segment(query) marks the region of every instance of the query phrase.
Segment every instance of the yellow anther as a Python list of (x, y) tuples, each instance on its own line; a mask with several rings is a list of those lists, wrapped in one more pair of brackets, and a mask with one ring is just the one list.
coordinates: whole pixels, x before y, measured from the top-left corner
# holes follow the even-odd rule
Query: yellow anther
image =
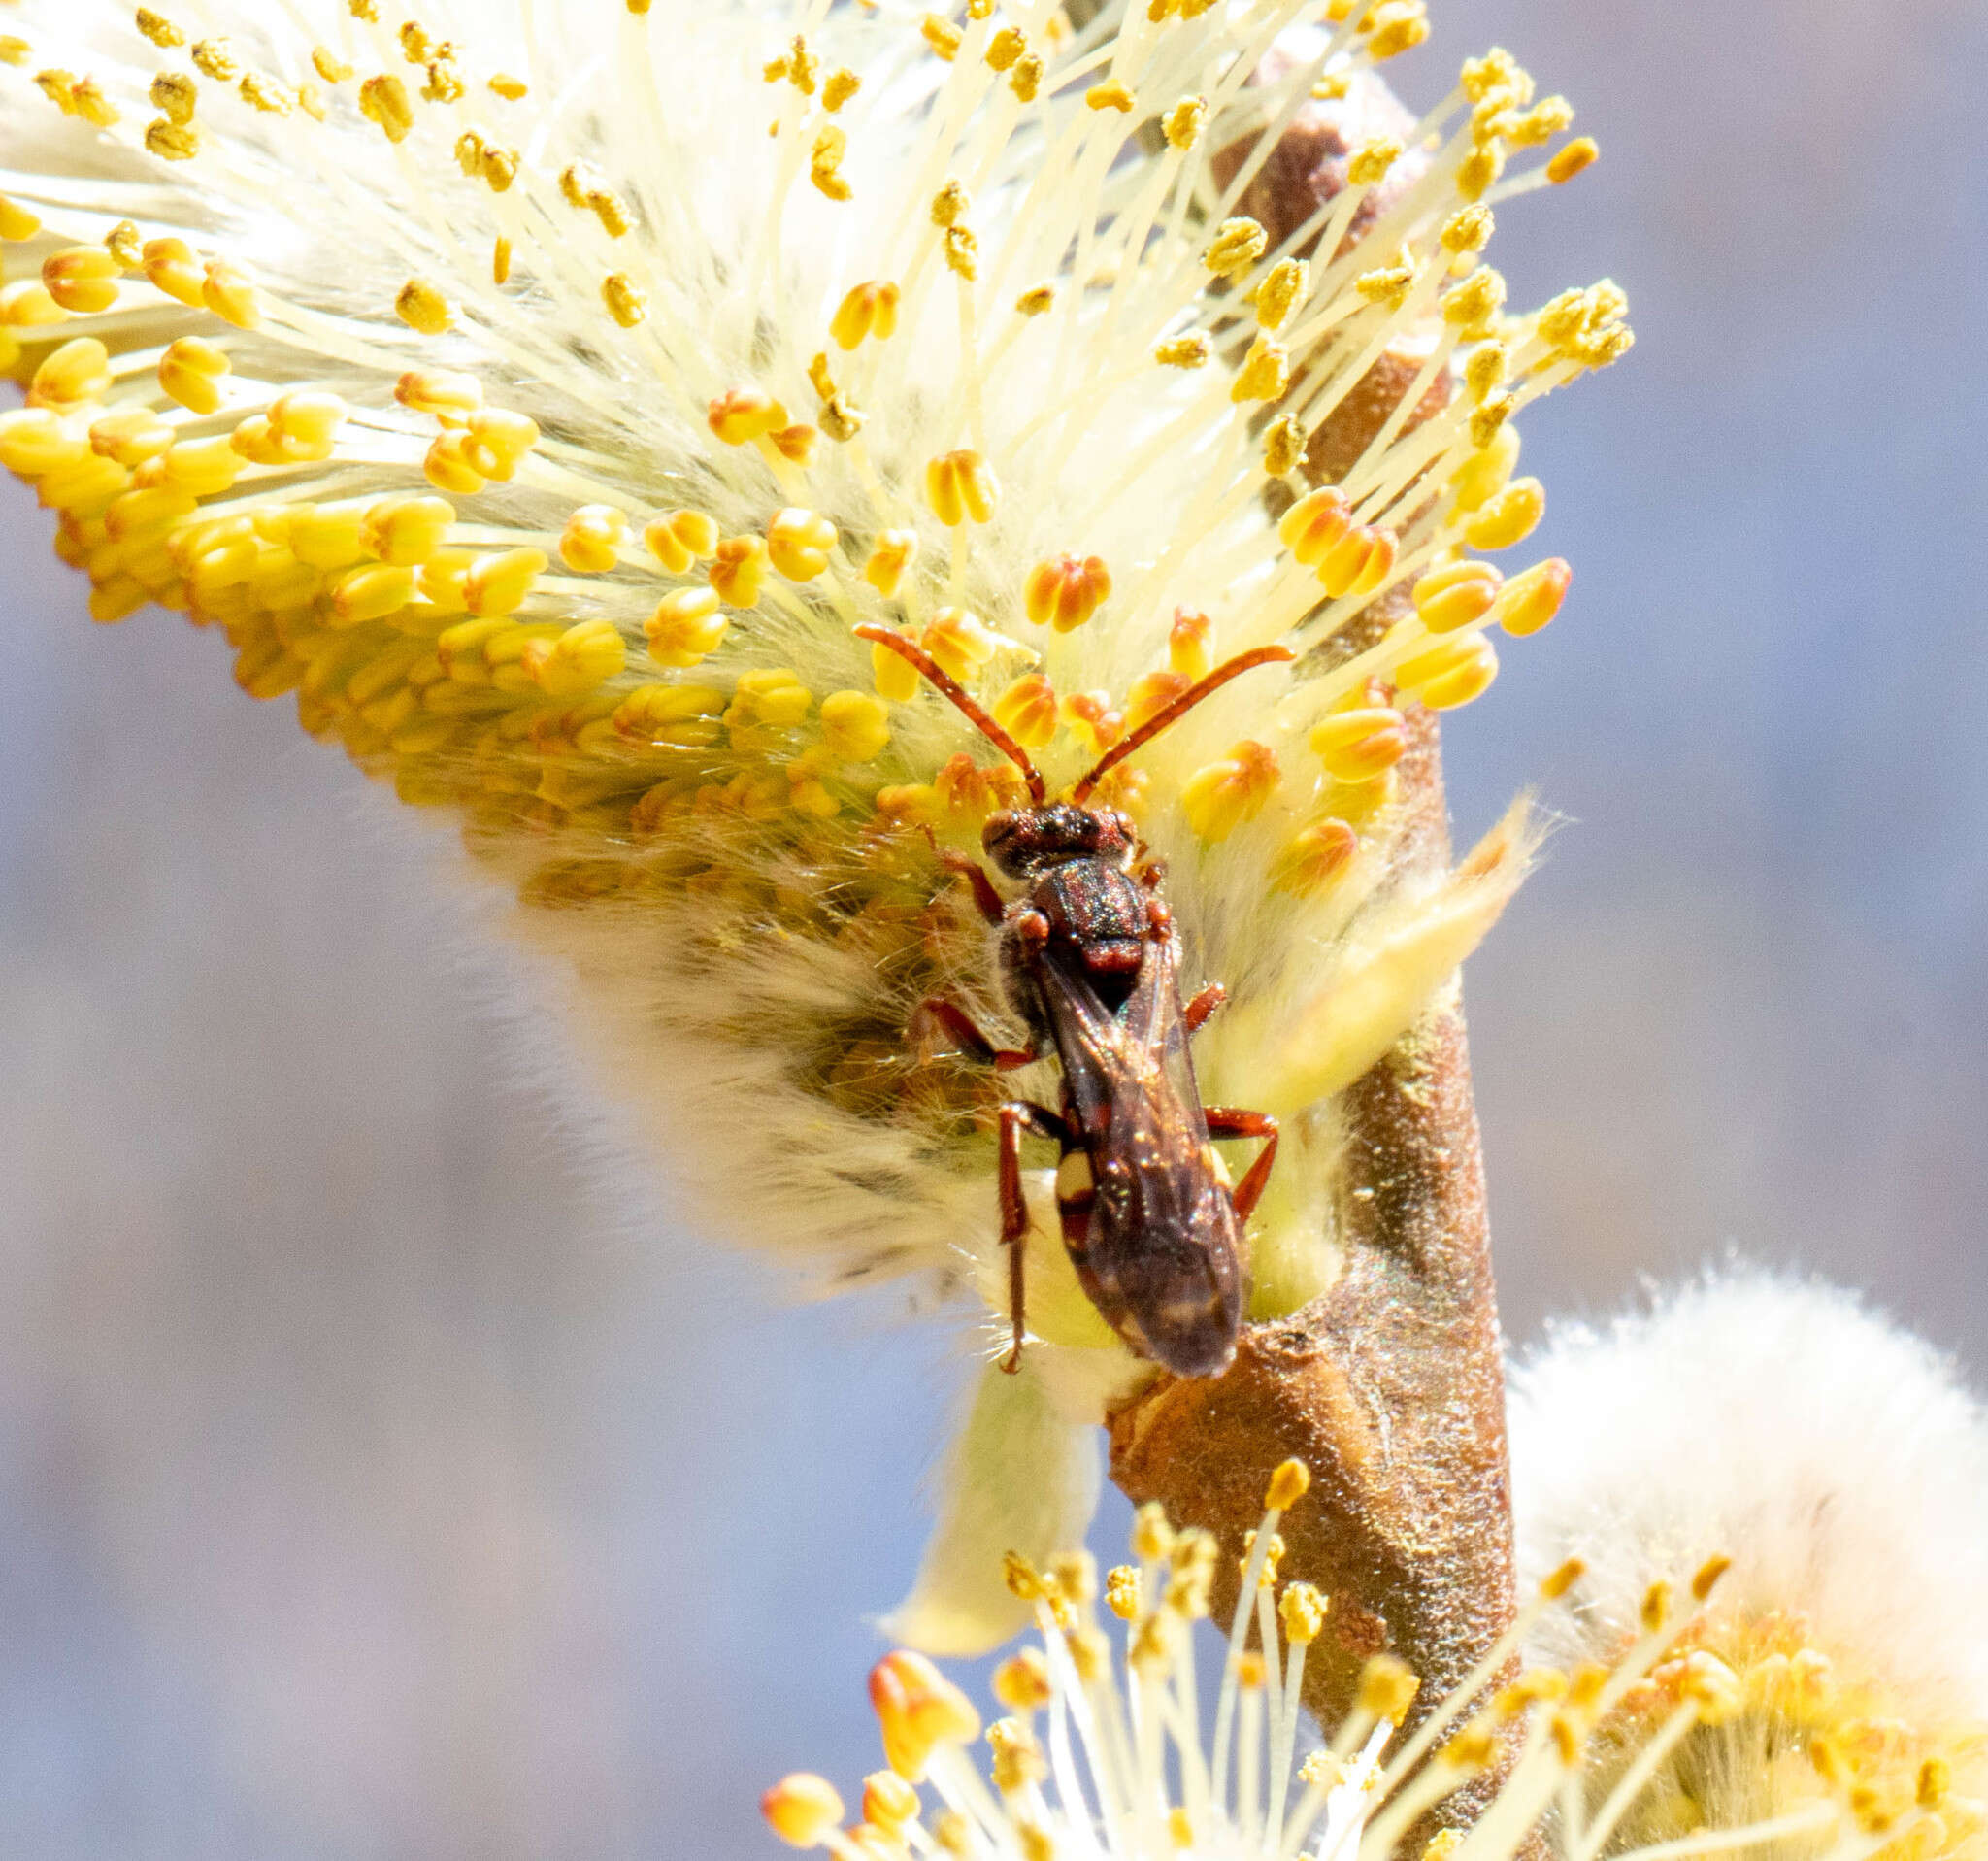
[(831, 754), (845, 761), (863, 763), (874, 760), (887, 746), (889, 739), (888, 710), (882, 699), (851, 688), (829, 693), (821, 702), (820, 718), (823, 745)]
[(1475, 513), (1506, 488), (1520, 454), (1520, 439), (1517, 429), (1505, 421), (1491, 434), (1489, 443), (1472, 453), (1451, 479), (1452, 494), (1459, 513)]
[(49, 353), (36, 368), (30, 383), (30, 405), (61, 409), (103, 398), (110, 391), (109, 353), (104, 344), (91, 336), (69, 340)]
[(1276, 789), (1279, 772), (1273, 752), (1261, 743), (1245, 740), (1233, 747), (1227, 755), (1197, 770), (1182, 786), (1180, 800), (1190, 827), (1202, 840), (1215, 845), (1261, 813)]
[(681, 509), (651, 520), (643, 530), (643, 541), (659, 564), (672, 574), (687, 573), (694, 561), (710, 559), (715, 553), (719, 539), (718, 525), (707, 514)]
[(767, 547), (759, 537), (747, 535), (723, 539), (717, 545), (706, 574), (711, 586), (727, 605), (741, 609), (755, 606), (760, 596), (768, 564)]
[(984, 57), (988, 66), (997, 73), (1007, 73), (1027, 53), (1028, 40), (1020, 28), (1006, 24), (997, 30), (990, 39)]
[(1525, 637), (1543, 629), (1558, 614), (1571, 584), (1572, 566), (1562, 558), (1549, 558), (1505, 583), (1492, 614), (1492, 623), (1501, 625), (1511, 637)]
[(1310, 1469), (1302, 1459), (1292, 1457), (1281, 1462), (1274, 1472), (1267, 1487), (1265, 1501), (1266, 1511), (1286, 1512), (1306, 1495), (1311, 1483)]
[(185, 44), (183, 32), (171, 21), (152, 10), (142, 7), (136, 10), (135, 23), (141, 34), (161, 50), (175, 49)]
[(1441, 302), (1444, 320), (1458, 330), (1464, 341), (1478, 341), (1491, 334), (1505, 302), (1507, 287), (1503, 275), (1493, 268), (1483, 265), (1445, 294)]
[(438, 552), (456, 515), (452, 506), (440, 497), (414, 496), (385, 499), (367, 507), (359, 531), (359, 546), (383, 562), (398, 567), (416, 568)]
[(717, 721), (726, 707), (726, 696), (712, 686), (651, 683), (640, 685), (620, 698), (610, 717), (615, 734), (629, 743), (684, 748), (708, 748), (717, 743), (720, 733)]
[(485, 478), (507, 482), (541, 437), (537, 424), (527, 415), (504, 409), (480, 409), (468, 415), (464, 458), (473, 469)]
[(398, 611), (412, 599), (415, 588), (412, 571), (378, 562), (346, 570), (335, 577), (328, 587), (331, 608), (330, 624), (348, 627), (383, 617)]
[(196, 126), (190, 123), (177, 124), (164, 117), (158, 117), (147, 126), (144, 140), (147, 150), (161, 159), (175, 161), (191, 159), (200, 151), (200, 137)]
[(664, 597), (644, 626), (650, 657), (662, 665), (681, 669), (697, 665), (722, 643), (730, 622), (720, 609), (720, 595), (712, 588), (679, 589)]
[(1457, 192), (1468, 202), (1475, 202), (1493, 185), (1503, 173), (1506, 158), (1502, 146), (1495, 144), (1474, 150), (1459, 165), (1456, 181)]
[(1143, 1561), (1153, 1562), (1164, 1560), (1169, 1556), (1175, 1542), (1175, 1534), (1168, 1520), (1164, 1507), (1158, 1502), (1146, 1502), (1136, 1511), (1131, 1537), (1131, 1547), (1135, 1555)]
[(1320, 487), (1300, 498), (1284, 514), (1278, 524), (1278, 537), (1302, 566), (1317, 568), (1347, 536), (1351, 528), (1351, 512), (1345, 496), (1335, 487)]
[(1432, 634), (1445, 634), (1474, 623), (1490, 612), (1503, 586), (1503, 575), (1490, 563), (1473, 558), (1454, 562), (1423, 576), (1413, 586), (1413, 602), (1422, 623)]
[(1440, 236), (1442, 249), (1454, 255), (1474, 254), (1482, 251), (1488, 244), (1494, 230), (1494, 217), (1489, 208), (1478, 205), (1465, 208), (1450, 216), (1442, 225)]
[(1565, 96), (1554, 95), (1542, 99), (1511, 122), (1506, 134), (1516, 147), (1529, 147), (1541, 145), (1566, 132), (1574, 120), (1574, 111)]
[(35, 407), (0, 411), (0, 467), (29, 481), (81, 462), (91, 456), (88, 443), (53, 409)]
[(1031, 748), (1044, 747), (1053, 738), (1058, 722), (1058, 699), (1047, 678), (1040, 674), (1028, 674), (1016, 680), (1003, 691), (993, 706), (994, 718), (1020, 744)]
[(785, 406), (757, 385), (746, 384), (728, 389), (709, 402), (708, 421), (712, 431), (726, 445), (743, 445), (770, 435), (789, 424)]
[(239, 477), (245, 462), (234, 449), (229, 435), (218, 435), (199, 442), (179, 441), (163, 460), (163, 482), (198, 497), (215, 496), (231, 487)]
[(116, 497), (131, 486), (131, 475), (114, 461), (89, 454), (81, 463), (52, 472), (41, 479), (37, 496), (43, 507), (83, 518), (99, 516)]
[(1258, 332), (1231, 387), (1231, 401), (1239, 405), (1253, 401), (1276, 401), (1283, 395), (1289, 383), (1289, 357), (1283, 347), (1266, 332)]
[(1309, 270), (1303, 259), (1285, 258), (1273, 267), (1251, 294), (1259, 325), (1267, 331), (1281, 328), (1291, 310), (1305, 296)]
[(65, 310), (75, 314), (90, 314), (108, 310), (116, 302), (119, 267), (109, 251), (100, 247), (72, 247), (51, 254), (42, 262), (42, 281), (53, 300)]
[(1403, 152), (1402, 144), (1395, 139), (1382, 137), (1369, 141), (1355, 151), (1348, 165), (1347, 174), (1348, 183), (1357, 186), (1373, 186), (1382, 181)]
[(617, 325), (625, 329), (639, 326), (646, 318), (648, 296), (624, 272), (613, 272), (604, 278), (601, 286), (601, 295), (604, 306)]
[(1367, 42), (1368, 52), (1376, 62), (1386, 60), (1426, 42), (1431, 32), (1424, 0), (1384, 0), (1367, 17), (1371, 34)]
[(955, 680), (968, 681), (981, 667), (990, 662), (1004, 642), (1001, 636), (989, 628), (973, 613), (956, 605), (938, 608), (920, 636), (920, 644)]
[(1307, 437), (1295, 418), (1286, 415), (1274, 421), (1266, 433), (1263, 457), (1266, 474), (1273, 479), (1283, 479), (1295, 470), (1306, 452)]
[(873, 681), (878, 694), (891, 703), (909, 703), (918, 694), (922, 683), (918, 671), (895, 652), (880, 645), (873, 645), (871, 651)]
[(1180, 1620), (1166, 1611), (1158, 1611), (1144, 1618), (1132, 1638), (1127, 1656), (1129, 1665), (1144, 1678), (1156, 1681), (1164, 1678), (1173, 1667), (1180, 1636)]
[(846, 152), (847, 135), (838, 124), (828, 123), (817, 132), (811, 153), (810, 178), (814, 187), (831, 201), (845, 202), (851, 198), (853, 189), (840, 172), (841, 164)]
[(1584, 136), (1569, 143), (1555, 153), (1546, 165), (1545, 172), (1549, 183), (1557, 185), (1565, 183), (1593, 164), (1600, 157), (1599, 146), (1593, 138)]
[(337, 431), (349, 416), (349, 409), (341, 397), (323, 390), (292, 390), (271, 403), (267, 417), (285, 462), (315, 462), (330, 457)]
[(260, 74), (251, 71), (244, 74), (238, 86), (238, 94), (253, 108), (264, 113), (279, 116), (288, 116), (299, 101), (287, 89)]
[(1366, 1662), (1361, 1673), (1358, 1699), (1361, 1710), (1398, 1724), (1405, 1718), (1419, 1689), (1419, 1680), (1399, 1658), (1378, 1653)]
[(1951, 1767), (1946, 1759), (1936, 1755), (1924, 1759), (1916, 1778), (1915, 1800), (1919, 1807), (1930, 1811), (1940, 1810), (1951, 1788)]
[(462, 588), (467, 611), (482, 618), (513, 614), (528, 596), (538, 577), (549, 564), (545, 552), (531, 548), (520, 548), (478, 557), (467, 572)]
[(495, 73), (487, 81), (488, 88), (498, 97), (508, 102), (519, 101), (527, 95), (529, 87), (524, 82), (505, 73)]
[(201, 289), (201, 299), (206, 308), (233, 326), (251, 331), (259, 328), (261, 318), (257, 308), (255, 287), (247, 273), (223, 260), (215, 259), (207, 262)]
[(1045, 1708), (1053, 1697), (1046, 1660), (1041, 1649), (1024, 1647), (995, 1670), (991, 1683), (995, 1698), (1012, 1712), (1028, 1712)]
[(1658, 1581), (1651, 1584), (1645, 1592), (1640, 1611), (1641, 1624), (1645, 1632), (1654, 1633), (1662, 1629), (1669, 1621), (1672, 1608), (1672, 1587), (1667, 1581)]
[(1394, 672), (1398, 690), (1406, 697), (1415, 698), (1432, 711), (1454, 709), (1473, 701), (1490, 686), (1499, 671), (1496, 650), (1480, 631), (1455, 635), (1403, 662)]
[(915, 557), (919, 547), (918, 535), (911, 529), (886, 529), (877, 535), (863, 570), (863, 580), (887, 599), (896, 595), (910, 565)]
[(1700, 1649), (1687, 1654), (1683, 1663), (1679, 1682), (1681, 1694), (1697, 1706), (1701, 1722), (1715, 1726), (1734, 1715), (1744, 1705), (1744, 1689), (1738, 1676), (1730, 1666), (1706, 1650)]
[(1024, 611), (1032, 623), (1051, 625), (1057, 633), (1069, 633), (1091, 619), (1110, 594), (1112, 583), (1107, 563), (1095, 555), (1082, 558), (1065, 554), (1036, 565), (1024, 582)]
[(824, 573), (839, 537), (835, 523), (818, 513), (804, 508), (790, 507), (779, 511), (768, 523), (767, 535), (768, 550), (774, 567), (793, 581), (810, 581)]
[(1449, 1740), (1441, 1748), (1441, 1759), (1449, 1769), (1474, 1774), (1485, 1770), (1495, 1759), (1497, 1752), (1497, 1737), (1492, 1727), (1478, 1721), (1474, 1722)]
[(579, 507), (566, 519), (557, 548), (561, 563), (578, 574), (603, 574), (613, 569), (619, 561), (618, 550), (627, 538), (628, 520), (624, 512), (609, 505), (595, 504)]
[(1039, 53), (1030, 50), (1016, 62), (1009, 78), (1010, 88), (1018, 100), (1025, 104), (1033, 102), (1039, 91), (1045, 70), (1044, 61)]
[(1223, 222), (1204, 255), (1204, 264), (1210, 273), (1219, 277), (1232, 277), (1247, 270), (1262, 256), (1268, 247), (1268, 235), (1265, 228), (1253, 218), (1236, 217)]
[(18, 242), (27, 240), (40, 230), (41, 222), (36, 215), (0, 193), (0, 241)]
[(1130, 86), (1119, 81), (1108, 81), (1092, 86), (1084, 92), (1085, 105), (1093, 111), (1114, 110), (1128, 115), (1135, 108), (1135, 94)]
[(969, 519), (984, 524), (991, 520), (999, 495), (999, 483), (985, 458), (977, 450), (962, 449), (930, 459), (925, 470), (925, 487), (928, 504), (940, 520), (948, 527), (958, 527)]
[(1327, 818), (1311, 823), (1299, 831), (1280, 852), (1274, 871), (1273, 883), (1276, 890), (1296, 897), (1313, 897), (1329, 887), (1350, 864), (1359, 847), (1356, 831), (1342, 819)]
[(1365, 526), (1348, 531), (1318, 565), (1318, 580), (1334, 599), (1373, 592), (1392, 572), (1400, 544), (1395, 532), (1378, 526)]
[(1543, 515), (1545, 501), (1543, 485), (1536, 477), (1513, 482), (1478, 509), (1464, 529), (1464, 539), (1474, 549), (1496, 550), (1512, 547), (1530, 535)]
[(979, 1736), (980, 1721), (970, 1701), (922, 1655), (899, 1649), (885, 1656), (872, 1671), (869, 1685), (870, 1701), (879, 1719), (887, 1763), (910, 1783), (920, 1780), (932, 1753), (939, 1747), (964, 1745)]
[(318, 77), (326, 83), (335, 85), (353, 77), (353, 67), (341, 60), (327, 46), (319, 45), (313, 48), (311, 55), (313, 66)]
[(1056, 295), (1055, 286), (1046, 283), (1034, 286), (1022, 292), (1015, 300), (1014, 309), (1018, 314), (1028, 317), (1044, 315), (1054, 306)]
[(870, 1775), (864, 1781), (863, 1814), (866, 1821), (897, 1835), (917, 1819), (921, 1808), (917, 1792), (893, 1771), (883, 1771)]
[(1212, 669), (1212, 621), (1205, 613), (1176, 606), (1169, 634), (1168, 654), (1170, 671), (1192, 684)]
[(1163, 129), (1168, 143), (1175, 150), (1184, 152), (1193, 149), (1203, 133), (1207, 120), (1209, 106), (1205, 96), (1195, 95), (1181, 98), (1171, 107), (1163, 118)]
[(232, 83), (242, 71), (227, 40), (221, 36), (193, 43), (189, 54), (198, 69), (205, 75), (217, 83)]
[(1586, 1568), (1584, 1561), (1576, 1557), (1566, 1560), (1544, 1579), (1539, 1589), (1542, 1599), (1550, 1601), (1559, 1599), (1585, 1574)]
[(465, 374), (414, 369), (402, 374), (396, 385), (394, 400), (412, 411), (434, 415), (447, 426), (464, 422), (482, 406), (482, 387), (476, 378)]
[(1022, 1855), (1022, 1861), (1056, 1861), (1058, 1850), (1053, 1836), (1038, 1824), (1026, 1819), (1018, 1819), (1014, 1825)]
[(456, 495), (471, 495), (484, 488), (486, 479), (470, 461), (473, 445), (467, 432), (456, 430), (446, 433), (431, 444), (423, 460), (424, 477), (436, 490)]
[(265, 542), (286, 546), (298, 559), (322, 570), (336, 569), (358, 561), (365, 552), (363, 542), (365, 512), (357, 508), (305, 504), (263, 508), (255, 513), (255, 528)]
[(1343, 782), (1360, 782), (1374, 780), (1398, 764), (1407, 751), (1408, 745), (1403, 715), (1391, 707), (1375, 706), (1334, 712), (1310, 730), (1309, 743), (1331, 776)]
[(932, 50), (944, 61), (951, 62), (956, 56), (962, 42), (962, 34), (957, 26), (941, 15), (927, 13), (920, 22), (921, 34)]
[(102, 245), (116, 263), (120, 273), (139, 270), (143, 262), (143, 244), (136, 223), (128, 218), (118, 222), (103, 236)]
[(103, 416), (90, 426), (88, 436), (91, 451), (133, 470), (167, 451), (174, 443), (175, 433), (148, 407)]
[(1213, 351), (1212, 341), (1207, 333), (1197, 331), (1160, 342), (1153, 349), (1153, 358), (1159, 365), (1187, 369), (1203, 367), (1211, 358)]
[(809, 423), (793, 423), (777, 430), (769, 436), (770, 442), (782, 456), (793, 463), (804, 467), (811, 463), (814, 448), (819, 436), (818, 429)]
[(190, 248), (179, 238), (163, 238), (147, 242), (143, 249), (143, 268), (147, 279), (154, 287), (187, 307), (197, 309), (204, 307), (205, 272)]
[(1414, 281), (1414, 268), (1407, 262), (1392, 266), (1377, 268), (1357, 276), (1354, 281), (1355, 290), (1370, 302), (1395, 311), (1400, 308)]
[(452, 318), (451, 309), (444, 293), (429, 281), (414, 278), (403, 285), (395, 299), (395, 311), (403, 322), (419, 333), (426, 335), (441, 335), (449, 328)]
[(838, 1827), (845, 1811), (842, 1799), (826, 1779), (812, 1774), (791, 1774), (764, 1793), (761, 1800), (761, 1814), (779, 1840), (801, 1849), (816, 1847)]
[(1286, 1589), (1279, 1601), (1279, 1614), (1286, 1640), (1294, 1645), (1307, 1645), (1315, 1641), (1323, 1630), (1327, 1606), (1326, 1598), (1314, 1585), (1297, 1581)]
[(414, 120), (412, 106), (405, 85), (396, 75), (382, 74), (366, 80), (359, 88), (359, 105), (362, 115), (379, 126), (389, 142), (398, 144), (412, 131)]
[(553, 697), (575, 697), (590, 690), (623, 671), (627, 647), (615, 624), (604, 618), (594, 618), (568, 627), (554, 638), (526, 640), (517, 661), (526, 678)]
[(959, 224), (972, 208), (971, 196), (958, 178), (948, 178), (932, 199), (929, 211), (932, 223), (937, 227), (949, 229)]
[(842, 300), (831, 321), (830, 332), (837, 344), (845, 350), (853, 350), (865, 339), (886, 340), (895, 332), (902, 288), (892, 281), (871, 281), (852, 287)]
[(825, 112), (833, 115), (854, 98), (861, 88), (861, 77), (846, 67), (837, 67), (824, 82), (822, 89), (822, 105)]
[[(1704, 1603), (1732, 1566), (1732, 1557), (1722, 1554), (1717, 1554), (1706, 1561), (1694, 1575), (1691, 1585), (1691, 1592), (1695, 1601)], [(1565, 563), (1557, 565), (1565, 570)]]

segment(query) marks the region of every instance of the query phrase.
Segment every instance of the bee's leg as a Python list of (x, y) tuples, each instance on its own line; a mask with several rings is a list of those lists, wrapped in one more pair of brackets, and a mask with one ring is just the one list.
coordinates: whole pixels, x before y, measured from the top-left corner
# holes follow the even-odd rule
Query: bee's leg
[(1215, 1010), (1226, 1001), (1226, 990), (1220, 982), (1213, 982), (1206, 986), (1187, 1003), (1184, 1012), (1185, 1026), (1190, 1034), (1198, 1031)]
[(1258, 1112), (1210, 1106), (1204, 1108), (1208, 1128), (1211, 1137), (1232, 1138), (1259, 1137), (1266, 1140), (1265, 1146), (1231, 1195), (1239, 1218), (1247, 1219), (1264, 1191), (1277, 1150), (1278, 1123), (1272, 1115)]
[(977, 907), (989, 924), (999, 926), (1004, 920), (1006, 906), (985, 870), (979, 863), (965, 855), (949, 849), (938, 848), (935, 842), (935, 849), (940, 863), (945, 870), (968, 880)]
[(933, 998), (921, 1002), (911, 1017), (907, 1030), (910, 1041), (918, 1044), (934, 1025), (949, 1036), (957, 1048), (973, 1060), (1008, 1071), (1033, 1063), (1040, 1056), (1033, 1041), (1026, 1049), (1006, 1049), (995, 1047), (960, 1008), (941, 999)]
[(1009, 1250), (1011, 1314), (1012, 1330), (1011, 1349), (1001, 1367), (1010, 1375), (1018, 1372), (1025, 1329), (1025, 1238), (1029, 1222), (1019, 1168), (1022, 1132), (1027, 1129), (1060, 1144), (1067, 1141), (1066, 1125), (1057, 1114), (1032, 1102), (1016, 1101), (999, 1108), (999, 1189), (1001, 1219), (1001, 1243)]

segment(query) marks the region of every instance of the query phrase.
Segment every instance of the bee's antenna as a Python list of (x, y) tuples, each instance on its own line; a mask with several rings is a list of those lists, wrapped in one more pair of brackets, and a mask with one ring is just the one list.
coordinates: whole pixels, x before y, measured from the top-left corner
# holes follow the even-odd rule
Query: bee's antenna
[(945, 697), (1022, 772), (1034, 803), (1040, 807), (1045, 801), (1044, 780), (1020, 745), (922, 648), (901, 633), (881, 625), (862, 624), (853, 629), (855, 636), (885, 648), (910, 663)]
[(1233, 656), (1164, 707), (1138, 729), (1111, 747), (1076, 784), (1071, 793), (1071, 802), (1081, 807), (1105, 775), (1176, 721), (1184, 714), (1230, 681), (1259, 665), (1293, 661), (1298, 654), (1283, 646), (1266, 646)]

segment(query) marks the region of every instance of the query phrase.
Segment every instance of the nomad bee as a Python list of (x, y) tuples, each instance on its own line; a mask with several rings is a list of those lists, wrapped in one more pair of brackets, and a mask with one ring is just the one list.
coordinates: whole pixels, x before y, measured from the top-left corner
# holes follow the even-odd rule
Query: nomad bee
[[(1026, 890), (1007, 904), (982, 866), (958, 854), (941, 854), (944, 864), (967, 879), (983, 916), (998, 929), (1005, 993), (1031, 1036), (1026, 1049), (998, 1049), (956, 1004), (928, 999), (913, 1015), (913, 1035), (939, 1028), (967, 1055), (1004, 1071), (1029, 1064), (1052, 1047), (1062, 1067), (1060, 1108), (1014, 1100), (998, 1108), (1001, 1241), (1009, 1248), (1013, 1344), (1004, 1368), (1018, 1368), (1024, 1329), (1024, 1202), (1019, 1154), (1024, 1130), (1061, 1146), (1056, 1190), (1065, 1246), (1089, 1298), (1133, 1350), (1181, 1377), (1218, 1376), (1234, 1359), (1243, 1294), (1237, 1243), (1268, 1180), (1277, 1143), (1276, 1122), (1266, 1113), (1202, 1105), (1187, 1042), (1225, 997), (1218, 982), (1181, 1003), (1176, 939), (1155, 864), (1135, 867), (1137, 833), (1124, 814), (1086, 804), (1106, 774), (1228, 681), (1257, 666), (1294, 657), (1286, 648), (1265, 647), (1228, 660), (1114, 746), (1075, 785), (1067, 802), (1047, 802), (1044, 780), (1023, 748), (923, 650), (893, 629), (863, 625), (855, 632), (908, 660), (1022, 772), (1033, 806), (991, 815), (981, 837), (987, 858)], [(1219, 1178), (1209, 1137), (1264, 1139), (1263, 1148), (1233, 1191)]]

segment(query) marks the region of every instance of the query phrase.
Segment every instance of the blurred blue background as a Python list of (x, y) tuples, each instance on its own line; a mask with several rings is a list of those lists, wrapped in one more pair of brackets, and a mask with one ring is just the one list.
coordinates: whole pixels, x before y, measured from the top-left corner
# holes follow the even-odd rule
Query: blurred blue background
[[(857, 1310), (781, 1310), (766, 1278), (674, 1228), (663, 1189), (603, 1179), (485, 1005), (508, 986), (405, 823), (345, 765), (227, 681), (218, 644), (157, 613), (93, 629), (28, 500), (10, 482), (0, 505), (11, 565), (0, 607), (0, 1844), (44, 1858), (764, 1856), (757, 1790), (798, 1763), (852, 1780), (874, 1762), (861, 1678), (877, 1645), (861, 1619), (906, 1588), (924, 1530), (919, 1479), (955, 1392), (947, 1342)], [(1403, 65), (1404, 89), (1426, 102), (1464, 50), (1501, 40), (1577, 103), (1606, 158), (1574, 187), (1506, 211), (1498, 249), (1521, 301), (1607, 272), (1629, 285), (1641, 344), (1625, 364), (1528, 419), (1528, 462), (1552, 491), (1543, 543), (1576, 563), (1575, 599), (1550, 635), (1509, 650), (1500, 687), (1448, 732), (1455, 814), (1467, 837), (1529, 783), (1571, 822), (1470, 975), (1470, 1004), (1508, 1326), (1523, 1340), (1552, 1312), (1600, 1310), (1731, 1245), (1863, 1285), (1987, 1379), (1988, 748), (1975, 698), (1986, 685), (1988, 198), (1979, 105), (1988, 25), (1978, 0), (1444, 0), (1436, 47)]]

